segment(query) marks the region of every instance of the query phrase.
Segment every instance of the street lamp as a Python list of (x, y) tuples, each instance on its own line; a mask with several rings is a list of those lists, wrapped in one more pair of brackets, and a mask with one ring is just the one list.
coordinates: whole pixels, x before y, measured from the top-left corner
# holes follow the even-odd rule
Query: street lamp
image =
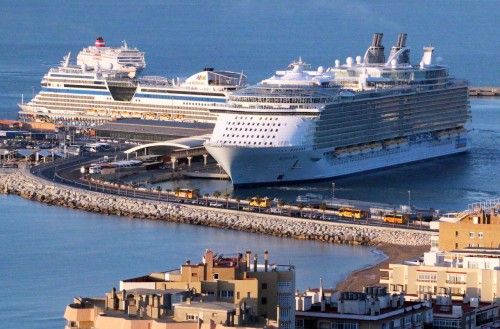
[(332, 182), (332, 202), (335, 198), (335, 182)]
[(408, 204), (410, 211), (411, 209), (411, 190), (406, 191), (408, 192)]

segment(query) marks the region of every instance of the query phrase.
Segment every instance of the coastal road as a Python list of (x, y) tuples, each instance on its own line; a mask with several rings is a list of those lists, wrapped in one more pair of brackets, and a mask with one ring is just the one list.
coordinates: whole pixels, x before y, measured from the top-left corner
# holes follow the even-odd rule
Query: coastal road
[(269, 214), (276, 216), (293, 217), (315, 220), (322, 220), (340, 223), (353, 224), (378, 227), (397, 227), (419, 231), (431, 231), (427, 226), (421, 226), (420, 222), (413, 221), (408, 224), (391, 224), (385, 223), (378, 219), (349, 220), (335, 215), (328, 214), (324, 214), (318, 209), (303, 208), (302, 210), (292, 209), (288, 206), (280, 208), (267, 208), (249, 207), (247, 201), (237, 201), (233, 199), (226, 199), (222, 197), (206, 196), (195, 199), (186, 199), (177, 197), (164, 191), (113, 184), (102, 184), (101, 182), (84, 179), (79, 171), (80, 167), (84, 165), (102, 160), (104, 156), (112, 157), (115, 154), (107, 152), (101, 152), (78, 157), (75, 157), (33, 167), (30, 169), (31, 173), (47, 180), (59, 183), (76, 188), (84, 189), (104, 193), (143, 199), (183, 204), (194, 204), (199, 206), (208, 207), (225, 208), (239, 211)]

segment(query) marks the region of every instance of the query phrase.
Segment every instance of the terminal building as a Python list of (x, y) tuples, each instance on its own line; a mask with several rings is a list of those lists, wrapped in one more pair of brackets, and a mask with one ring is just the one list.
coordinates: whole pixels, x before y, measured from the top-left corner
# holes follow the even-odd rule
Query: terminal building
[(192, 122), (170, 121), (149, 120), (135, 119), (122, 119), (114, 121), (109, 121), (95, 128), (96, 137), (102, 139), (123, 140), (141, 143), (157, 142), (202, 135), (211, 134), (214, 127), (213, 123)]
[(275, 323), (275, 326), (286, 329), (294, 329), (295, 325), (294, 291), (295, 287), (295, 268), (290, 265), (282, 266), (269, 263), (269, 254), (264, 252), (264, 264), (258, 264), (258, 256), (248, 251), (244, 254), (222, 255), (206, 250), (203, 255), (202, 261), (198, 263), (187, 261), (177, 269), (161, 272), (155, 272), (144, 276), (122, 280), (118, 291), (114, 288), (102, 299), (79, 299), (66, 307), (65, 316), (69, 328), (81, 329), (88, 328), (105, 329), (118, 328), (213, 329), (229, 327), (244, 327), (249, 326), (262, 328), (270, 323)]

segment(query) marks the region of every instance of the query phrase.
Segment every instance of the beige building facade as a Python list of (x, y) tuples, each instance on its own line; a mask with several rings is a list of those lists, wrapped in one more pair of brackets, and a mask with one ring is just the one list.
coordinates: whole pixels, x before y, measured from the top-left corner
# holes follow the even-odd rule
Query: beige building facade
[(439, 224), (439, 242), (438, 249), (444, 251), (448, 251), (467, 248), (483, 248), (500, 249), (500, 203), (495, 203), (487, 207), (480, 205), (471, 205), (471, 209), (452, 217), (444, 218)]
[[(205, 250), (201, 262), (195, 264), (188, 260), (177, 269), (163, 272), (156, 272), (146, 275), (121, 281), (119, 290), (114, 289), (106, 294), (102, 301), (93, 301), (94, 308), (99, 309), (99, 313), (94, 311), (94, 325), (104, 312), (108, 317), (121, 318), (131, 323), (146, 320), (157, 323), (176, 322), (211, 323), (215, 325), (232, 326), (262, 325), (272, 322), (285, 329), (294, 329), (295, 310), (294, 305), (295, 279), (295, 269), (292, 265), (282, 266), (269, 263), (269, 252), (264, 252), (264, 264), (258, 264), (258, 255), (248, 251), (244, 254), (225, 255), (217, 254), (210, 250)], [(78, 325), (70, 327), (85, 329), (88, 324), (84, 321), (75, 320), (70, 314), (76, 313), (91, 313), (91, 306), (78, 308), (67, 307), (68, 323)], [(93, 326), (97, 329), (113, 328)]]
[(409, 261), (399, 264), (389, 264), (389, 269), (381, 269), (380, 283), (385, 285), (390, 293), (395, 292), (403, 292), (410, 298), (418, 299), (427, 298), (434, 298), (441, 294), (450, 295), (453, 300), (468, 300), (476, 298), (483, 302), (491, 302), (497, 300), (500, 296), (500, 250), (482, 249), (467, 249), (448, 252), (425, 252), (423, 261)]

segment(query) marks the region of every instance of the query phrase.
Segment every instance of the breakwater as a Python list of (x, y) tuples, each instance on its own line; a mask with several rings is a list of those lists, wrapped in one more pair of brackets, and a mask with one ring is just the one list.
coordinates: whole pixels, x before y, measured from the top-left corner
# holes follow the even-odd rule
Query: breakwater
[(26, 170), (20, 169), (14, 172), (6, 173), (0, 173), (0, 192), (6, 194), (15, 194), (27, 199), (34, 200), (48, 204), (104, 214), (165, 221), (198, 225), (256, 233), (267, 234), (282, 237), (356, 245), (394, 244), (411, 246), (430, 245), (430, 237), (432, 233), (401, 228), (392, 228), (330, 222), (272, 215), (241, 212), (235, 210), (217, 209), (198, 206), (139, 199), (89, 191), (51, 182), (33, 175)]

